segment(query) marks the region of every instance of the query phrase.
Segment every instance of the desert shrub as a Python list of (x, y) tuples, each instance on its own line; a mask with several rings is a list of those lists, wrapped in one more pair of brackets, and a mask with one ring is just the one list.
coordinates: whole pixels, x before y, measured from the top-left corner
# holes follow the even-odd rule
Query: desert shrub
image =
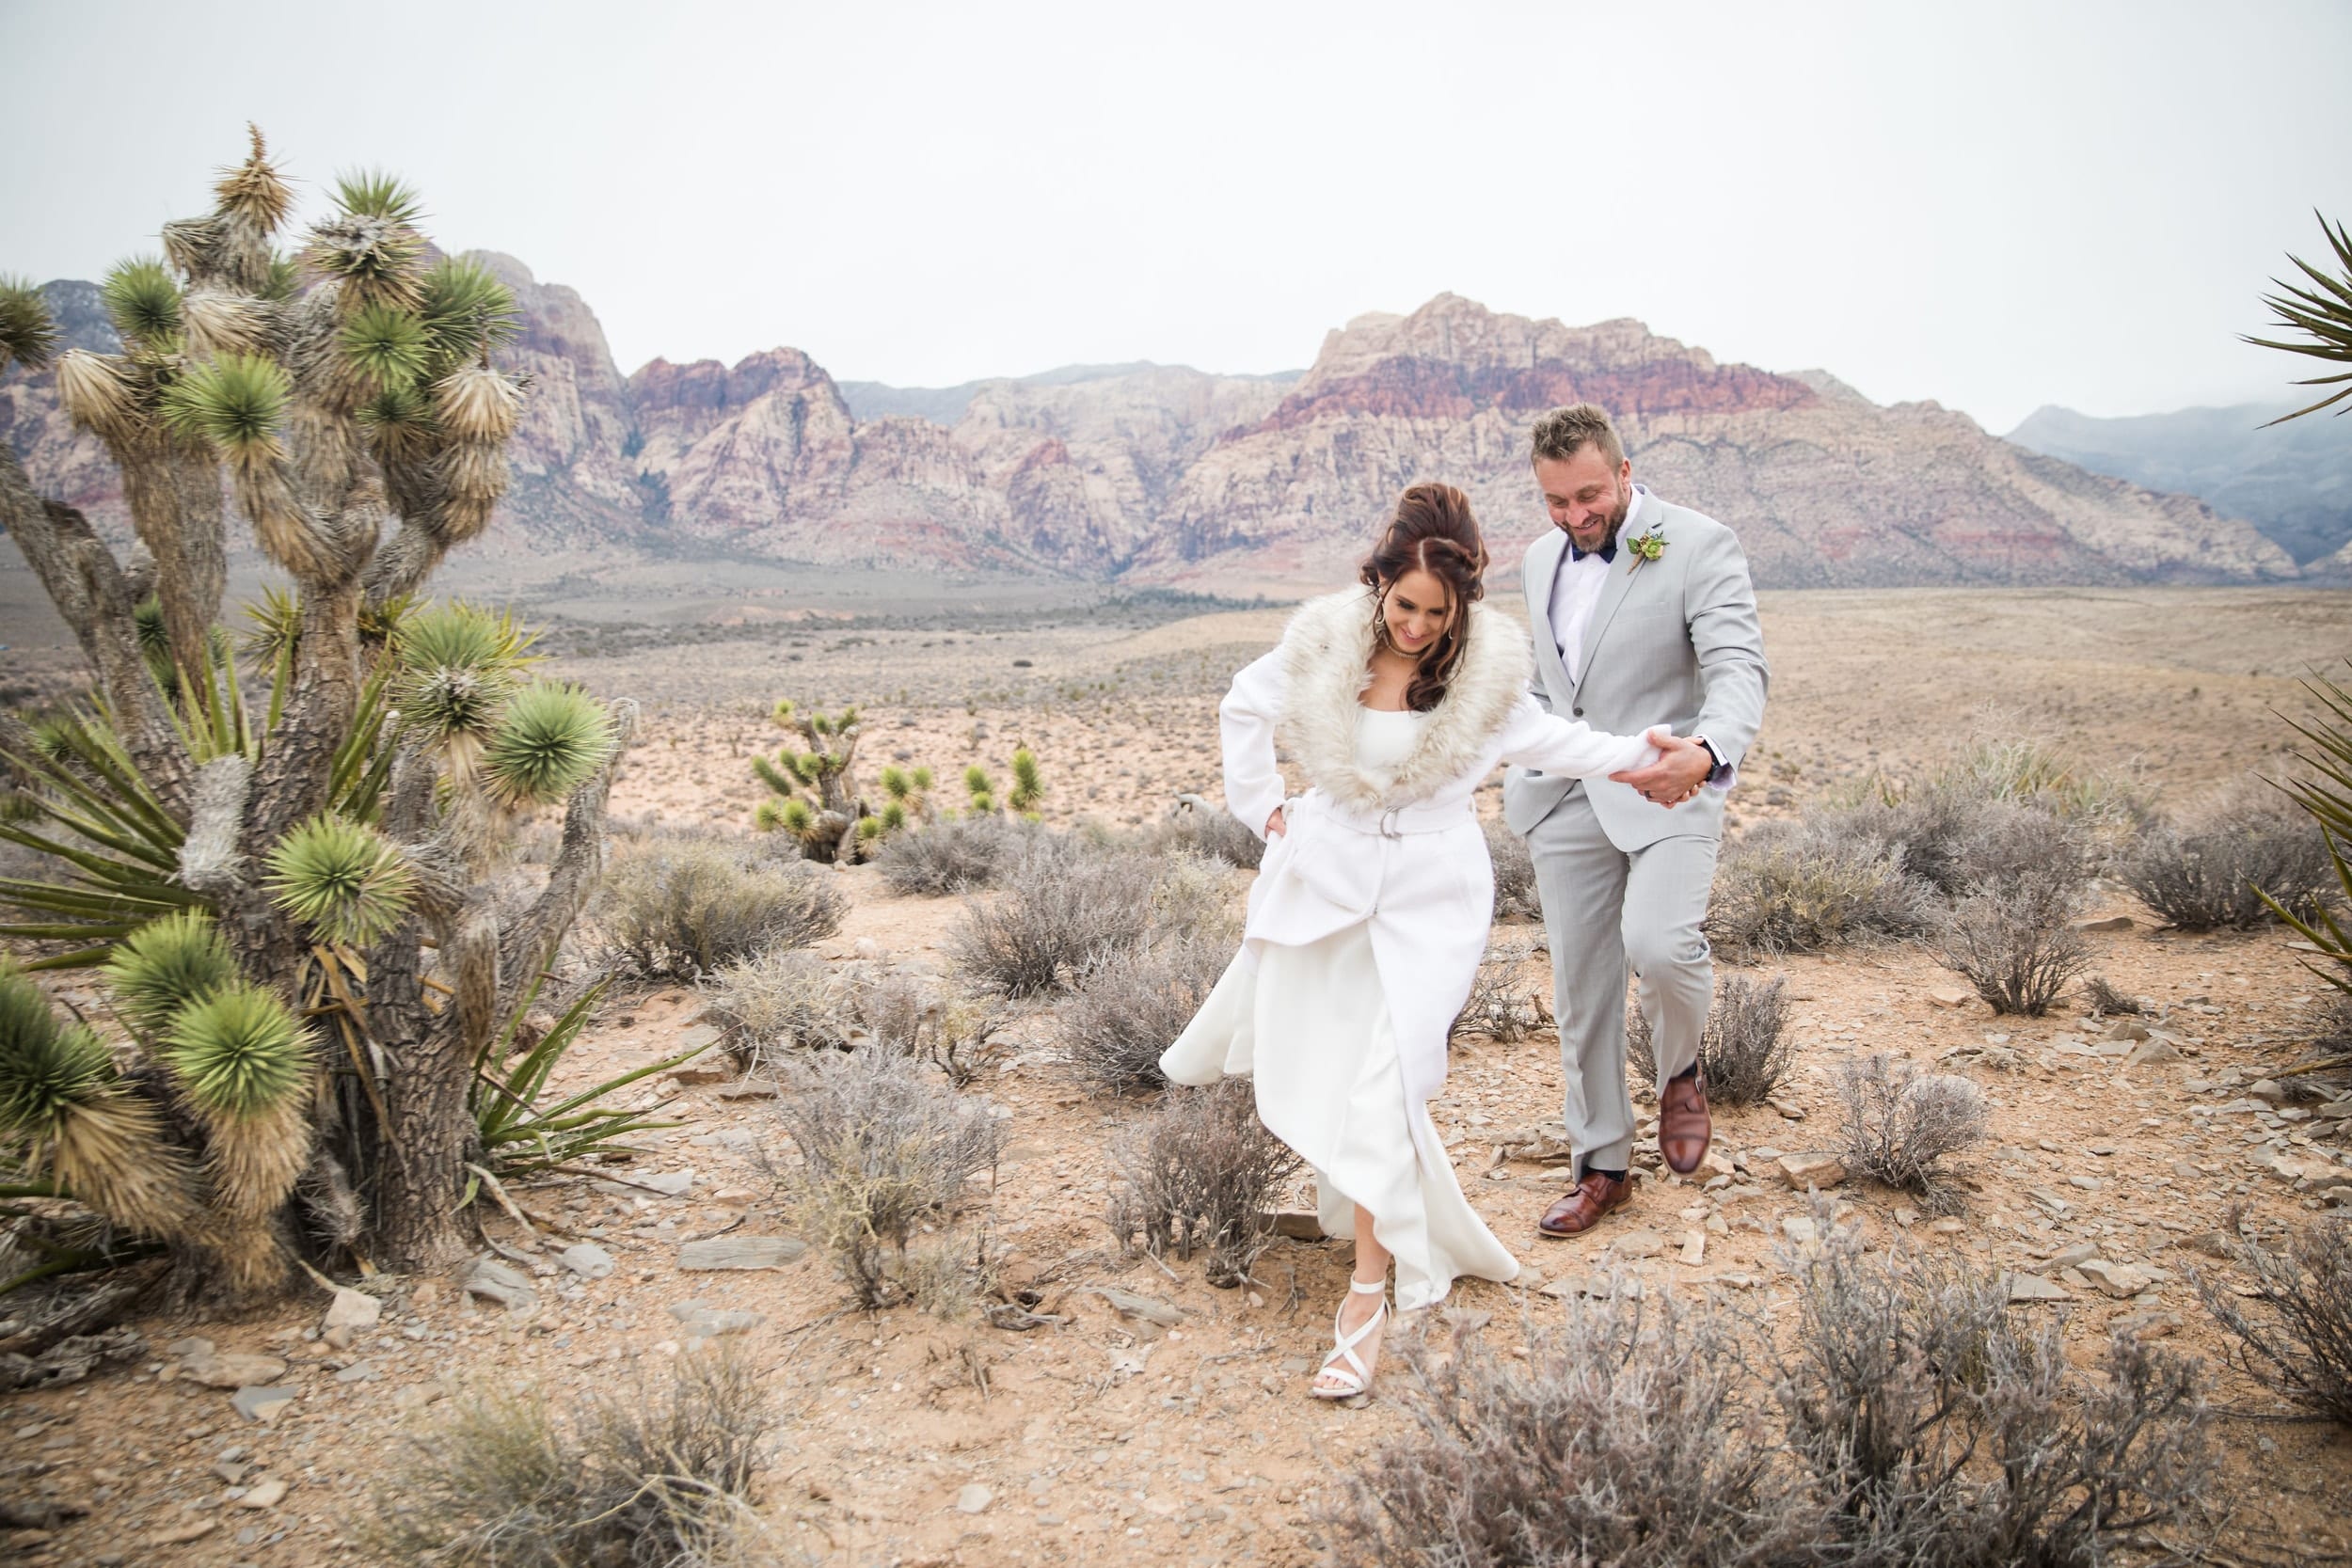
[(1116, 1140), (1112, 1154), (1125, 1180), (1109, 1204), (1107, 1223), (1123, 1248), (1187, 1259), (1198, 1251), (1206, 1254), (1205, 1275), (1212, 1284), (1230, 1287), (1242, 1281), (1273, 1235), (1269, 1201), (1299, 1166), (1299, 1158), (1259, 1121), (1249, 1082), (1229, 1077), (1211, 1086), (1170, 1088), (1143, 1120)]
[(1819, 823), (1762, 824), (1725, 849), (1716, 877), (1707, 927), (1710, 940), (1732, 955), (1767, 955), (1820, 950), (1844, 943), (1915, 934), (1930, 925), (1932, 904), (1924, 887), (1906, 873), (1903, 851), (1883, 840), (1851, 831), (1836, 818)]
[(2266, 784), (2245, 780), (2166, 825), (2145, 832), (2118, 861), (2117, 877), (2155, 913), (2180, 929), (2251, 928), (2278, 919), (2264, 894), (2302, 920), (2313, 919), (2337, 880), (2326, 837), (2316, 823), (2286, 795)]
[(1963, 1076), (1918, 1072), (1910, 1062), (1880, 1053), (1860, 1064), (1847, 1063), (1838, 1077), (1842, 1114), (1842, 1156), (1849, 1169), (1941, 1206), (1947, 1201), (1940, 1162), (1978, 1142), (1985, 1135), (1987, 1117), (1981, 1091)]
[(1494, 918), (1500, 919), (1512, 914), (1541, 916), (1541, 907), (1532, 855), (1527, 841), (1498, 819), (1489, 819), (1482, 826), (1494, 876)]
[(1567, 1298), (1565, 1321), (1550, 1326), (1524, 1321), (1524, 1359), (1504, 1355), (1477, 1338), (1458, 1337), (1442, 1352), (1427, 1338), (1391, 1328), (1382, 1388), (1404, 1406), (1408, 1425), (1354, 1471), (1323, 1520), (1333, 1560), (1343, 1568), (1555, 1568), (1607, 1562), (1625, 1568), (1722, 1568), (1803, 1560), (1811, 1513), (1756, 1420), (1758, 1399), (1742, 1373), (1741, 1333), (1729, 1318), (1667, 1298), (1636, 1299), (1621, 1283), (1602, 1299)]
[(1025, 847), (1044, 836), (1041, 830), (1024, 819), (991, 813), (941, 821), (890, 835), (874, 858), (886, 885), (897, 894), (939, 896), (999, 885), (1004, 875)]
[(1528, 980), (1522, 971), (1533, 951), (1532, 943), (1522, 939), (1494, 942), (1477, 968), (1468, 998), (1451, 1026), (1449, 1037), (1466, 1034), (1485, 1037), (1504, 1043), (1516, 1043), (1551, 1021), (1547, 999), (1550, 989), (1549, 974), (1539, 980)]
[(1963, 895), (1982, 892), (2010, 892), (2031, 886), (2071, 895), (2088, 881), (2092, 869), (2093, 845), (2088, 824), (2033, 802), (1997, 800), (1978, 803), (1960, 819), (1950, 847), (1953, 893)]
[[(1735, 1105), (1762, 1103), (1780, 1085), (1794, 1065), (1796, 1042), (1785, 1033), (1788, 1017), (1785, 980), (1761, 983), (1737, 974), (1719, 978), (1710, 1013), (1703, 1031), (1698, 1064), (1709, 1102)], [(1655, 1086), (1657, 1076), (1652, 1029), (1637, 1006), (1628, 1011), (1629, 1059)]]
[(723, 1028), (723, 1045), (746, 1069), (792, 1050), (846, 1048), (854, 1020), (833, 965), (808, 952), (778, 948), (730, 962), (715, 973), (709, 1010)]
[(782, 1164), (766, 1155), (803, 1233), (840, 1267), (860, 1305), (874, 1309), (911, 1297), (930, 1268), (924, 1259), (909, 1260), (909, 1243), (927, 1222), (943, 1224), (969, 1177), (994, 1165), (1001, 1141), (1000, 1126), (985, 1108), (906, 1069), (905, 1057), (869, 1045), (858, 1050), (791, 1058), (779, 1064), (786, 1092), (778, 1106), (779, 1120), (800, 1154), (798, 1164)]
[(1940, 960), (1967, 978), (1979, 995), (1998, 1013), (2042, 1017), (2068, 985), (2090, 961), (2090, 948), (2074, 923), (2079, 905), (2079, 886), (2058, 880), (2028, 879), (2015, 885), (1968, 894), (1936, 925), (1934, 942)]
[(1218, 861), (1232, 866), (1252, 870), (1260, 865), (1265, 846), (1249, 828), (1227, 811), (1187, 795), (1143, 836), (1143, 847), (1152, 853), (1182, 851)]
[(717, 836), (654, 840), (616, 861), (600, 893), (600, 923), (613, 967), (645, 976), (699, 977), (735, 960), (774, 948), (803, 946), (838, 931), (849, 902), (827, 875), (798, 860), (779, 860), (752, 846)]
[(2276, 1252), (2250, 1239), (2241, 1240), (2232, 1251), (2251, 1275), (2257, 1294), (2244, 1301), (2230, 1288), (2200, 1275), (2194, 1283), (2207, 1310), (2240, 1343), (2241, 1358), (2256, 1378), (2313, 1413), (2352, 1428), (2352, 1232), (2342, 1220), (2321, 1219)]
[(537, 1391), (496, 1392), (460, 1401), (438, 1426), (417, 1439), (375, 1496), (371, 1543), (390, 1561), (445, 1563), (469, 1568), (711, 1568), (754, 1560), (762, 1527), (746, 1495), (774, 1418), (749, 1362), (723, 1349), (680, 1357), (667, 1394), (642, 1385), (591, 1399), (563, 1420)]
[(1057, 1045), (1066, 1068), (1078, 1082), (1102, 1094), (1127, 1094), (1157, 1089), (1166, 1084), (1156, 1061), (1189, 1022), (1232, 958), (1231, 944), (1196, 936), (1176, 936), (1125, 949), (1081, 980), (1059, 1011), (1057, 1025)]
[(949, 956), (967, 975), (991, 991), (1016, 997), (1072, 988), (1115, 958), (1147, 940), (1196, 935), (1225, 942), (1236, 935), (1221, 872), (1214, 863), (1187, 854), (1155, 859), (1064, 836), (1040, 837), (1024, 845), (1005, 877), (1005, 891), (990, 898), (972, 898), (948, 936)]
[[(1824, 1513), (1816, 1560), (1882, 1568), (1974, 1568), (1977, 1564), (2072, 1565), (2102, 1561), (2139, 1532), (2176, 1521), (2195, 1506), (2211, 1475), (2200, 1363), (2156, 1351), (2126, 1332), (2113, 1337), (2095, 1379), (2071, 1369), (2057, 1322), (2032, 1324), (2010, 1310), (2000, 1275), (1903, 1252), (1891, 1259), (1866, 1257), (1858, 1230), (1831, 1231), (1820, 1244), (1784, 1257), (1798, 1285), (1795, 1341), (1777, 1360), (1772, 1376), (1789, 1443)], [(1816, 1225), (1829, 1227), (1827, 1205), (1817, 1205)]]
[(1843, 833), (1899, 848), (1907, 873), (1947, 896), (1961, 896), (1994, 871), (1987, 853), (2020, 845), (2022, 832), (1992, 844), (1982, 842), (1987, 812), (2016, 821), (2021, 813), (2061, 823), (2080, 856), (2094, 863), (2127, 841), (2147, 819), (2145, 798), (2133, 784), (2111, 775), (2077, 770), (2059, 751), (2038, 739), (2012, 737), (1975, 739), (1915, 781), (1903, 784), (1879, 776), (1866, 782), (1850, 803), (1830, 815)]

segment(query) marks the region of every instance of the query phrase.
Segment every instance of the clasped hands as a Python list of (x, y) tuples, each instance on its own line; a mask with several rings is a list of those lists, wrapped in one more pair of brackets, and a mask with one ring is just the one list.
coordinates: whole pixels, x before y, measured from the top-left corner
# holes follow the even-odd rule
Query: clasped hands
[(1714, 769), (1714, 761), (1708, 751), (1694, 739), (1675, 736), (1663, 728), (1652, 728), (1646, 738), (1662, 752), (1657, 761), (1645, 767), (1611, 773), (1611, 781), (1629, 784), (1650, 801), (1671, 808), (1693, 798)]

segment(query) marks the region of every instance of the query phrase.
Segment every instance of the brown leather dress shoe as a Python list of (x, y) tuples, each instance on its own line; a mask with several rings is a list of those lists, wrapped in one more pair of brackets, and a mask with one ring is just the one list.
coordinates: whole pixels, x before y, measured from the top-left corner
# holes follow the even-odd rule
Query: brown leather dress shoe
[(1576, 1186), (1550, 1207), (1538, 1222), (1539, 1233), (1555, 1238), (1572, 1237), (1590, 1228), (1611, 1211), (1625, 1204), (1630, 1194), (1630, 1177), (1617, 1179), (1596, 1172), (1587, 1174)]
[(1711, 1124), (1700, 1075), (1670, 1079), (1661, 1092), (1659, 1140), (1662, 1156), (1669, 1168), (1679, 1175), (1690, 1175), (1697, 1169), (1707, 1151), (1711, 1136)]

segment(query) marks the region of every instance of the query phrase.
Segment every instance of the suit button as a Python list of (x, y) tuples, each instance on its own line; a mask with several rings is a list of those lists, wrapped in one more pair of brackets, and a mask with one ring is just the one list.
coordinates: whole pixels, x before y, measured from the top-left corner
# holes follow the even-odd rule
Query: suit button
[(1584, 710), (1580, 706), (1573, 708), (1573, 716), (1580, 718), (1583, 716)]

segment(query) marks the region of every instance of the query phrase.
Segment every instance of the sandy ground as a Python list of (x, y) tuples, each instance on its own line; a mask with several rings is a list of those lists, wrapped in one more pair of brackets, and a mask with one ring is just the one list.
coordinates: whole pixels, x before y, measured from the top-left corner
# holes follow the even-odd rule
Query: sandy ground
[[(788, 1557), (857, 1564), (1311, 1562), (1319, 1557), (1311, 1512), (1351, 1461), (1401, 1428), (1393, 1400), (1331, 1408), (1303, 1395), (1350, 1262), (1344, 1243), (1279, 1240), (1257, 1264), (1258, 1289), (1216, 1291), (1193, 1263), (1121, 1259), (1101, 1219), (1114, 1177), (1108, 1140), (1140, 1107), (1087, 1098), (1057, 1066), (1049, 1006), (1016, 1019), (1009, 1058), (977, 1088), (1007, 1121), (1007, 1159), (969, 1212), (1057, 1322), (1021, 1333), (901, 1309), (866, 1316), (814, 1255), (761, 1273), (681, 1273), (678, 1248), (695, 1238), (790, 1233), (755, 1153), (780, 1142), (771, 1103), (706, 1084), (656, 1089), (679, 1125), (628, 1176), (692, 1175), (681, 1196), (567, 1182), (521, 1195), (548, 1235), (489, 1217), (489, 1234), (537, 1260), (538, 1307), (527, 1315), (469, 1301), (449, 1278), (379, 1281), (385, 1320), (345, 1350), (315, 1337), (325, 1296), (247, 1323), (142, 1323), (152, 1357), (64, 1389), (17, 1397), (0, 1423), (0, 1469), (10, 1490), (87, 1506), (53, 1536), (17, 1531), (9, 1545), (28, 1563), (314, 1564), (354, 1560), (353, 1528), (404, 1441), (466, 1389), (535, 1382), (560, 1400), (683, 1354), (685, 1303), (760, 1314), (736, 1342), (757, 1362), (786, 1418), (758, 1498)], [(1437, 1116), (1470, 1199), (1528, 1267), (1512, 1288), (1467, 1280), (1428, 1333), (1490, 1334), (1550, 1315), (1602, 1265), (1622, 1264), (1657, 1288), (1778, 1310), (1788, 1287), (1770, 1254), (1806, 1202), (1770, 1175), (1774, 1157), (1830, 1146), (1838, 1064), (1877, 1050), (1969, 1073), (1994, 1102), (1994, 1135), (1967, 1164), (1967, 1207), (1939, 1225), (1893, 1194), (1851, 1181), (1834, 1195), (1877, 1243), (1951, 1250), (2054, 1279), (2067, 1343), (2084, 1360), (2126, 1316), (2211, 1361), (2235, 1554), (2280, 1562), (2344, 1553), (2352, 1436), (2296, 1419), (2227, 1362), (2187, 1280), (2217, 1261), (2186, 1248), (2239, 1202), (2265, 1224), (2304, 1221), (2317, 1201), (2275, 1173), (2278, 1161), (2345, 1164), (2308, 1112), (2253, 1107), (2241, 1086), (2308, 1053), (2325, 995), (2280, 934), (2182, 936), (2111, 890), (2091, 912), (2135, 923), (2094, 934), (2096, 974), (2158, 1005), (2184, 1059), (2129, 1069), (2073, 1010), (2028, 1022), (1932, 1001), (1955, 978), (1911, 946), (1785, 961), (1803, 1050), (1788, 1107), (1719, 1112), (1715, 1149), (1735, 1166), (1722, 1184), (1657, 1179), (1586, 1243), (1539, 1241), (1533, 1224), (1561, 1185), (1544, 1165), (1494, 1158), (1517, 1131), (1557, 1117), (1561, 1070), (1552, 1037), (1463, 1045)], [(1737, 801), (1742, 825), (1787, 813), (1867, 768), (1912, 769), (1985, 724), (2032, 731), (2182, 805), (2239, 772), (2275, 767), (2304, 670), (2352, 648), (2352, 594), (2096, 591), (1994, 595), (1942, 592), (1767, 594), (1773, 706)], [(1147, 823), (1179, 792), (1216, 793), (1214, 701), (1231, 669), (1271, 643), (1280, 613), (1039, 612), (1032, 625), (997, 608), (920, 627), (743, 626), (750, 635), (558, 657), (548, 671), (642, 704), (642, 727), (613, 800), (624, 824), (744, 830), (760, 793), (747, 757), (780, 737), (764, 715), (775, 697), (866, 705), (865, 770), (893, 759), (998, 770), (1021, 742), (1044, 761), (1049, 822)], [(942, 945), (960, 901), (892, 896), (868, 867), (837, 872), (852, 910), (825, 956), (872, 954), (954, 983)], [(694, 1025), (703, 999), (677, 987), (612, 994), (566, 1072), (582, 1081), (667, 1054)], [(248, 1422), (162, 1349), (191, 1333), (287, 1360), (299, 1397), (270, 1423)], [(2049, 1259), (2077, 1242), (2156, 1274), (2147, 1291), (2119, 1301)], [(582, 1280), (552, 1259), (580, 1238), (611, 1250), (616, 1273)], [(1173, 1328), (1114, 1308), (1104, 1286), (1164, 1303)], [(50, 651), (19, 646), (0, 675), (48, 679)]]

